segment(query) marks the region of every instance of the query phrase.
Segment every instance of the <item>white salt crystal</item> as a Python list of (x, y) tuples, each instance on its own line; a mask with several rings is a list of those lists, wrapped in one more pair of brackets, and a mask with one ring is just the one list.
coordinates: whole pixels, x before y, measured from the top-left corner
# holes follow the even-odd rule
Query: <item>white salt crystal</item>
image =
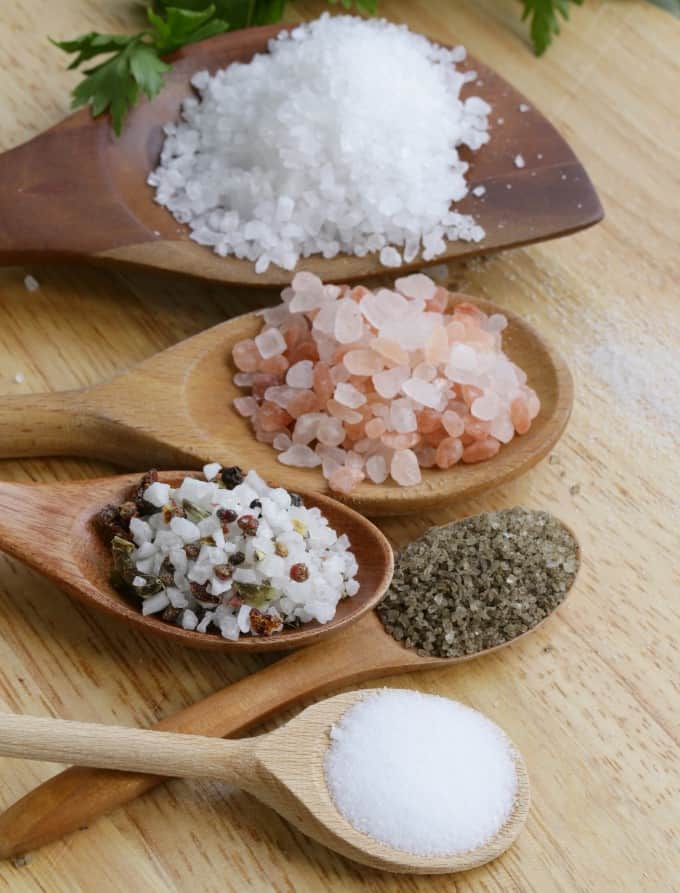
[(361, 311), (367, 320), (377, 329), (381, 329), (390, 321), (403, 315), (408, 309), (408, 302), (400, 295), (386, 289), (379, 289), (376, 293), (370, 292), (361, 299), (360, 306)]
[(20, 384), (21, 384), (25, 381), (25, 377), (23, 373), (19, 372), (17, 372), (14, 377), (14, 379), (15, 383)]
[(475, 187), (472, 191), (473, 195), (477, 197), (483, 197), (486, 193), (486, 186), (480, 185)]
[(195, 630), (198, 624), (198, 618), (196, 614), (192, 611), (190, 609), (186, 609), (183, 613), (181, 620), (181, 625), (183, 629), (188, 630)]
[(39, 282), (36, 278), (29, 274), (25, 276), (24, 281), (24, 286), (28, 292), (34, 292), (40, 288)]
[(197, 525), (185, 518), (173, 517), (170, 522), (170, 527), (173, 533), (180, 537), (186, 543), (192, 543), (198, 541), (202, 535)]
[(350, 408), (355, 409), (366, 403), (366, 396), (354, 386), (352, 384), (340, 382), (336, 387), (334, 395), (335, 400), (339, 403)]
[(390, 466), (390, 473), (395, 482), (402, 486), (410, 486), (419, 483), (421, 479), (421, 474), (417, 457), (413, 451), (409, 449), (395, 451)]
[(363, 333), (363, 322), (360, 308), (356, 302), (349, 297), (338, 302), (335, 316), (334, 327), (334, 335), (338, 342), (342, 344), (348, 344), (360, 340)]
[(331, 796), (340, 813), (358, 830), (394, 848), (423, 856), (448, 856), (477, 848), (493, 838), (505, 823), (512, 810), (518, 784), (512, 746), (500, 728), (477, 711), (449, 699), (413, 691), (386, 689), (366, 694), (363, 699), (349, 709), (331, 731), (331, 741), (325, 759), (325, 776)]
[(203, 473), (206, 480), (211, 481), (217, 476), (220, 471), (222, 467), (220, 463), (209, 463), (203, 466)]
[(519, 111), (523, 113), (524, 113), (530, 110), (530, 106), (529, 105), (525, 103), (521, 103), (519, 106)]
[(365, 464), (366, 472), (370, 480), (377, 484), (381, 484), (387, 479), (388, 473), (388, 467), (384, 456), (377, 454), (368, 458)]
[(393, 430), (400, 433), (409, 433), (417, 430), (417, 419), (409, 401), (405, 400), (396, 400), (391, 404), (390, 411), (390, 419)]
[(145, 490), (144, 495), (145, 500), (155, 507), (161, 507), (168, 503), (170, 491), (170, 485), (157, 481), (153, 483)]
[(254, 340), (257, 347), (263, 359), (267, 359), (282, 354), (286, 348), (286, 343), (280, 331), (275, 328), (269, 328), (257, 335)]
[(373, 375), (372, 380), (377, 393), (385, 399), (392, 399), (399, 393), (403, 384), (410, 376), (410, 370), (408, 366), (399, 366)]
[(479, 397), (472, 402), (471, 409), (471, 414), (480, 420), (489, 421), (495, 418), (501, 409), (501, 403), (498, 397), (492, 392), (486, 392), (483, 396)]
[(308, 360), (304, 360), (296, 363), (288, 369), (286, 377), (286, 383), (291, 387), (306, 389), (312, 388), (313, 382), (313, 370), (314, 364)]
[(383, 266), (390, 267), (397, 267), (401, 265), (402, 261), (402, 256), (393, 246), (385, 246), (380, 252), (380, 261)]
[(402, 386), (402, 390), (406, 395), (424, 406), (443, 411), (447, 401), (446, 398), (440, 389), (430, 382), (415, 377), (406, 381)]
[(525, 161), (522, 155), (521, 154), (517, 154), (514, 159), (514, 163), (517, 168), (524, 168), (525, 166)]
[[(170, 599), (164, 590), (147, 598), (142, 601), (142, 614), (145, 616), (156, 613), (165, 609), (170, 603)], [(136, 585), (143, 585), (146, 581), (141, 577), (141, 584)]]

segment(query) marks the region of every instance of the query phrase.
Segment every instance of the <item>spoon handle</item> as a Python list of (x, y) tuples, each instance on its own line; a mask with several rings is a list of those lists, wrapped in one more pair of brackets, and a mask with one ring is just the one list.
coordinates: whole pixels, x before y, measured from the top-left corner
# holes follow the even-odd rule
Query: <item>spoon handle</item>
[(249, 763), (248, 755), (252, 750), (252, 744), (246, 741), (222, 741), (195, 735), (186, 735), (12, 714), (0, 714), (0, 754), (5, 756), (64, 763), (74, 763), (90, 767), (141, 772), (155, 772), (165, 776), (225, 778), (232, 782), (242, 776)]
[(102, 439), (99, 420), (86, 412), (84, 404), (85, 391), (76, 391), (5, 396), (0, 397), (0, 458), (9, 458), (54, 455), (92, 455), (92, 447)]
[[(342, 685), (349, 685), (391, 673), (428, 666), (417, 654), (401, 648), (384, 631), (375, 614), (369, 613), (348, 628), (329, 639), (291, 654), (198, 702), (157, 724), (156, 729), (215, 737), (237, 736), (251, 726), (297, 702), (325, 693)], [(156, 766), (149, 775), (136, 772), (112, 772), (74, 766), (47, 780), (0, 814), (0, 859), (27, 852), (90, 824), (93, 819), (127, 803), (163, 782)]]

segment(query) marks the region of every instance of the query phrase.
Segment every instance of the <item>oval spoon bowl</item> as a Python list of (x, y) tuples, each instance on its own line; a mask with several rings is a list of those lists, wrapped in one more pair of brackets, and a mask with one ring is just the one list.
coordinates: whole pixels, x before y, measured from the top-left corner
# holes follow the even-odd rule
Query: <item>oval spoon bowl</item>
[[(109, 583), (112, 564), (110, 548), (95, 524), (96, 513), (108, 503), (120, 503), (127, 498), (131, 488), (139, 479), (139, 475), (126, 475), (73, 483), (21, 485), (0, 483), (0, 549), (22, 560), (76, 599), (101, 610), (145, 634), (150, 633), (186, 646), (218, 651), (278, 651), (306, 646), (335, 633), (358, 619), (376, 605), (389, 585), (393, 570), (393, 553), (389, 543), (377, 527), (356, 512), (322, 494), (298, 491), (307, 506), (318, 507), (338, 534), (347, 534), (359, 566), (357, 577), (360, 587), (356, 595), (341, 601), (332, 620), (323, 625), (314, 621), (268, 636), (243, 635), (238, 640), (227, 640), (217, 633), (200, 633), (165, 622), (154, 615), (142, 615), (141, 602), (118, 591)], [(163, 481), (176, 486), (189, 472), (165, 472), (158, 476)]]
[[(110, 265), (124, 265), (183, 273), (204, 279), (255, 286), (288, 285), (294, 273), (272, 265), (264, 274), (256, 274), (252, 262), (219, 256), (190, 239), (190, 230), (156, 202), (147, 178), (158, 162), (163, 139), (163, 124), (178, 119), (182, 101), (192, 93), (191, 78), (199, 70), (214, 72), (235, 62), (248, 62), (285, 28), (277, 25), (237, 31), (187, 46), (171, 56), (172, 70), (166, 75), (164, 88), (152, 102), (143, 101), (131, 111), (121, 138), (114, 137), (107, 115), (92, 119), (89, 110), (81, 110), (29, 142), (0, 155), (0, 265), (63, 261), (79, 258)], [(475, 153), (460, 153), (470, 165), (468, 177), (470, 193), (454, 207), (457, 212), (474, 215), (487, 234), (481, 242), (449, 241), (443, 254), (427, 262), (419, 258), (399, 268), (401, 272), (452, 259), (484, 254), (573, 233), (600, 221), (604, 213), (590, 179), (570, 147), (543, 115), (529, 105), (525, 97), (483, 63), (470, 57), (464, 67), (476, 70), (482, 83), (465, 86), (462, 96), (479, 95), (493, 107), (493, 121), (505, 120), (485, 146)], [(318, 255), (300, 261), (297, 268), (312, 271), (326, 281), (345, 282), (387, 272), (375, 254), (362, 258), (343, 254), (328, 261)], [(483, 201), (472, 196), (472, 189), (481, 185), (486, 189)], [(527, 161), (519, 170), (512, 159), (521, 153)]]

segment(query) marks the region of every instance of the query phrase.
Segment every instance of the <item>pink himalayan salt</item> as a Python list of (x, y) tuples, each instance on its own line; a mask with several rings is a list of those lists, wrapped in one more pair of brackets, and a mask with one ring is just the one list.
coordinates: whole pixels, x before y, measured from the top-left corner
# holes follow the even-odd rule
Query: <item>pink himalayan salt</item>
[(390, 474), (395, 481), (402, 486), (411, 486), (420, 482), (421, 478), (420, 468), (415, 453), (409, 449), (403, 449), (395, 452), (392, 458), (390, 466)]
[[(505, 442), (529, 426), (541, 407), (536, 395), (526, 384), (526, 375), (502, 353), (502, 333), (508, 321), (499, 313), (490, 318), (468, 301), (462, 301), (446, 314), (447, 306), (457, 298), (420, 274), (398, 281), (408, 295), (381, 289), (375, 295), (363, 287), (325, 286), (313, 274), (302, 274), (284, 293), (286, 304), (262, 312), (268, 328), (258, 335), (262, 353), (251, 338), (235, 346), (236, 384), (251, 392), (235, 404), (250, 415), (257, 439), (277, 446), (290, 464), (322, 463), (325, 478), (333, 477), (344, 492), (365, 475), (378, 481), (394, 463), (399, 483), (416, 481), (418, 467), (480, 461), (495, 454)], [(340, 343), (334, 330), (340, 313), (340, 336), (355, 339)], [(272, 353), (281, 346), (276, 330), (286, 343), (282, 353)], [(299, 299), (301, 313), (289, 313)]]
[(459, 462), (463, 455), (464, 449), (462, 442), (458, 438), (448, 437), (441, 441), (436, 450), (435, 457), (435, 462), (438, 467), (442, 469), (446, 469)]
[(465, 463), (474, 463), (486, 460), (496, 455), (500, 448), (500, 442), (493, 437), (488, 437), (483, 440), (479, 440), (465, 447), (462, 454), (462, 461)]
[(254, 415), (258, 408), (258, 402), (253, 397), (248, 396), (244, 397), (239, 397), (233, 400), (235, 409), (244, 417), (250, 417)]
[(359, 482), (366, 478), (362, 471), (348, 465), (341, 467), (332, 473), (328, 481), (330, 488), (338, 493), (349, 494)]
[(301, 467), (312, 468), (321, 464), (321, 459), (309, 446), (301, 444), (292, 444), (286, 451), (279, 454), (278, 459), (282, 464)]
[(369, 479), (374, 483), (381, 484), (388, 478), (389, 471), (385, 457), (379, 453), (368, 458), (366, 462), (366, 472)]
[(265, 360), (281, 354), (286, 350), (286, 342), (280, 331), (276, 328), (270, 328), (263, 331), (254, 338), (255, 344), (263, 360)]

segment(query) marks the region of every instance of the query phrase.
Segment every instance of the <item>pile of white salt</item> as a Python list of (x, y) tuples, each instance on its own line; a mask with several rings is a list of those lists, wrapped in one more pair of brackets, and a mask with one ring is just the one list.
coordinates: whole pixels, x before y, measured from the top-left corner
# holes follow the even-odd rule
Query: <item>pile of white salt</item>
[(502, 730), (482, 714), (450, 699), (406, 690), (385, 689), (370, 694), (347, 711), (333, 730), (325, 764), (326, 780), (335, 806), (354, 828), (395, 849), (427, 857), (456, 855), (482, 846), (498, 833), (511, 814), (518, 785), (512, 746)]

